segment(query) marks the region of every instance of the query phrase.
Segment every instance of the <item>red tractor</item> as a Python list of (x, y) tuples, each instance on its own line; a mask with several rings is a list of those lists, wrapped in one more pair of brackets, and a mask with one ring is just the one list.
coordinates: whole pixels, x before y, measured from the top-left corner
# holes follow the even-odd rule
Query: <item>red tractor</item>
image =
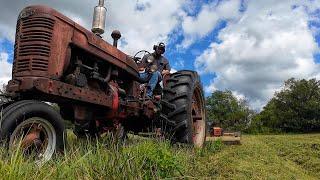
[[(159, 130), (174, 142), (186, 143), (201, 147), (204, 143), (205, 139), (206, 120), (205, 103), (202, 87), (199, 76), (196, 72), (187, 70), (179, 71), (169, 75), (163, 81), (163, 87), (159, 87), (153, 98), (146, 97), (142, 84), (147, 83), (139, 77), (138, 64), (140, 58), (130, 56), (117, 49), (117, 41), (121, 36), (119, 31), (113, 31), (111, 36), (115, 40), (112, 45), (102, 39), (100, 35), (104, 32), (104, 22), (106, 11), (103, 0), (99, 0), (99, 5), (95, 7), (92, 32), (87, 30), (67, 17), (53, 9), (45, 6), (30, 6), (23, 9), (17, 20), (12, 77), (6, 88), (6, 96), (12, 100), (1, 103), (0, 139), (8, 148), (16, 147), (18, 141), (24, 152), (36, 154), (38, 158), (46, 160), (50, 159), (53, 153), (64, 149), (66, 132), (63, 120), (68, 120), (75, 124), (74, 132), (78, 137), (89, 136), (98, 137), (102, 134), (108, 132), (114, 133), (121, 138), (128, 132), (136, 133), (143, 132), (151, 132)], [(60, 108), (60, 113), (49, 104), (56, 103)]]

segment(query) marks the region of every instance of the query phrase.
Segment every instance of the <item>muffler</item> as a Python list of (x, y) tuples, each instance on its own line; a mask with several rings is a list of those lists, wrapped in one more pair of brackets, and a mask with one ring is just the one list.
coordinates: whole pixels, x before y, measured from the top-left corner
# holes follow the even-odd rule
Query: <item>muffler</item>
[(94, 8), (93, 21), (92, 25), (92, 29), (91, 31), (95, 34), (99, 36), (100, 36), (104, 33), (105, 27), (106, 13), (107, 11), (104, 5), (105, 0), (99, 0), (99, 5)]

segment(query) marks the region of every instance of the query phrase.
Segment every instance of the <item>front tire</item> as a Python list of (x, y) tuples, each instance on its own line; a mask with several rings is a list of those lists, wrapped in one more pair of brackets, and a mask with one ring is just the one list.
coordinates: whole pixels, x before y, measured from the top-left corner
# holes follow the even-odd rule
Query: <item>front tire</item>
[(58, 112), (56, 111), (49, 105), (41, 102), (29, 100), (23, 100), (25, 101), (20, 101), (13, 104), (4, 109), (4, 113), (2, 117), (0, 129), (0, 137), (5, 146), (10, 149), (14, 150), (19, 146), (24, 155), (34, 155), (32, 156), (36, 161), (36, 163), (43, 163), (51, 159), (55, 152), (62, 152), (64, 149), (65, 133), (65, 129), (62, 118)]
[(173, 141), (184, 143), (191, 144), (197, 147), (202, 147), (205, 141), (206, 121), (205, 101), (203, 93), (202, 87), (199, 76), (196, 72), (192, 71), (179, 71), (171, 75), (171, 76), (167, 81), (166, 86), (163, 90), (162, 111), (161, 116), (164, 121), (166, 125), (166, 130), (172, 137)]

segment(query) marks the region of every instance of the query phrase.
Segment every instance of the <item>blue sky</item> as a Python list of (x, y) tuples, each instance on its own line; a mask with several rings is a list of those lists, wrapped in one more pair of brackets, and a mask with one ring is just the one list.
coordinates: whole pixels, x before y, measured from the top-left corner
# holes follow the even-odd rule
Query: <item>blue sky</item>
[[(205, 51), (212, 42), (216, 42), (219, 43), (218, 34), (226, 25), (227, 23), (226, 21), (222, 21), (217, 24), (217, 25), (207, 36), (202, 38), (189, 47), (183, 50), (177, 49), (175, 45), (181, 43), (183, 39), (183, 35), (178, 36), (178, 37), (175, 43), (171, 44), (169, 44), (168, 49), (171, 50), (166, 55), (172, 65), (173, 68), (178, 70), (183, 69), (187, 69), (196, 70), (194, 63), (196, 57), (200, 55), (203, 51)], [(214, 72), (210, 73), (206, 73), (201, 75), (201, 79), (204, 86), (209, 86), (211, 81), (216, 77)], [(210, 92), (206, 92), (206, 96), (210, 96)], [(196, 10), (199, 11), (200, 9)]]
[[(246, 98), (252, 108), (259, 110), (265, 105), (275, 92), (282, 88), (283, 81), (292, 77), (299, 78), (320, 78), (319, 68), (320, 58), (319, 48), (320, 42), (320, 2), (313, 0), (300, 1), (288, 0), (279, 1), (274, 0), (164, 0), (160, 2), (153, 0), (124, 0), (120, 1), (107, 1), (107, 7), (108, 11), (106, 33), (103, 38), (111, 43), (110, 32), (114, 29), (119, 29), (123, 36), (119, 48), (130, 55), (141, 49), (151, 50), (153, 45), (163, 40), (167, 45), (166, 55), (175, 70), (188, 69), (199, 71), (207, 97), (215, 90), (221, 90), (230, 89), (238, 98)], [(13, 49), (15, 21), (20, 10), (27, 5), (36, 4), (43, 4), (53, 7), (90, 30), (92, 9), (96, 5), (96, 1), (78, 1), (74, 0), (66, 1), (58, 0), (54, 2), (47, 0), (7, 1), (1, 0), (3, 5), (0, 9), (0, 69), (0, 81), (3, 82), (10, 78), (10, 64), (13, 58)]]
[(7, 52), (9, 56), (8, 57), (7, 61), (10, 63), (14, 62), (13, 61), (13, 52), (14, 42), (11, 41), (7, 39), (1, 39), (0, 42), (0, 52)]

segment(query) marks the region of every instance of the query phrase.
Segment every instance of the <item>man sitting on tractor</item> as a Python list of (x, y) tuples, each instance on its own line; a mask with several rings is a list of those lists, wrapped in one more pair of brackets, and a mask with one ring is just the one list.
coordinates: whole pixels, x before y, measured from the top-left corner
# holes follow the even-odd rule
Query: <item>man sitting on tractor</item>
[(154, 45), (153, 49), (154, 51), (153, 53), (145, 55), (142, 59), (142, 64), (139, 69), (140, 73), (140, 77), (143, 79), (148, 80), (147, 93), (146, 91), (147, 96), (151, 98), (153, 94), (153, 90), (154, 90), (157, 84), (157, 83), (161, 81), (163, 76), (170, 73), (171, 68), (169, 64), (169, 61), (161, 54), (164, 54), (165, 50), (165, 44), (162, 42), (157, 45)]

